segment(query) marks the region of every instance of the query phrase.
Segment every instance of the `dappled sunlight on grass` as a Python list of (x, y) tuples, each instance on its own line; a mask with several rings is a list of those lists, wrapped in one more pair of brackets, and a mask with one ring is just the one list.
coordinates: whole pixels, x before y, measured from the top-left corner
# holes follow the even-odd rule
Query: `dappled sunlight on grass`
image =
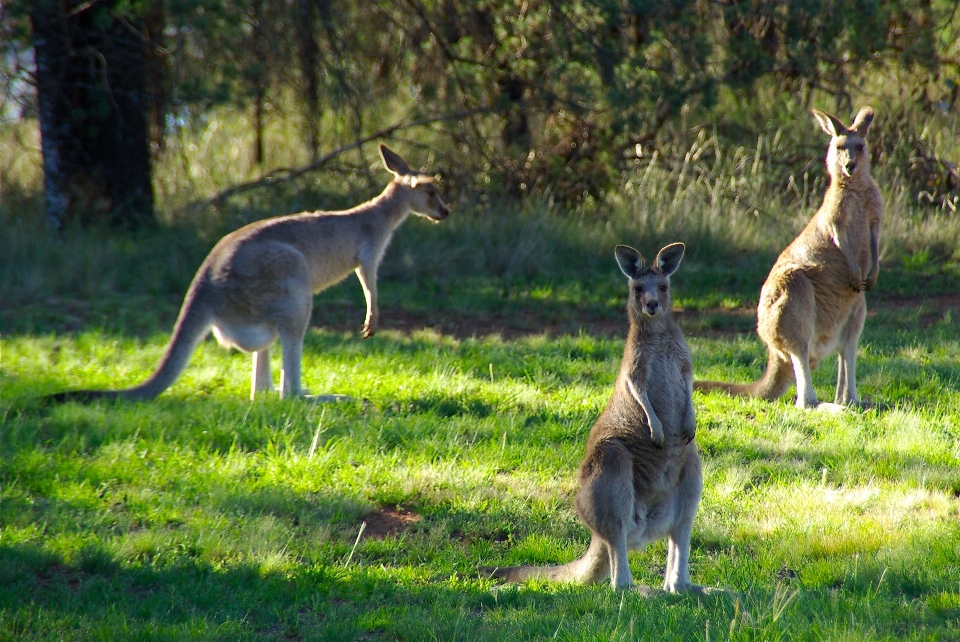
[[(691, 553), (693, 581), (731, 590), (726, 596), (655, 596), (543, 583), (498, 587), (475, 571), (480, 564), (566, 563), (582, 555), (590, 536), (574, 510), (576, 474), (590, 428), (610, 397), (626, 335), (623, 280), (610, 255), (613, 241), (653, 240), (669, 232), (646, 211), (635, 221), (615, 212), (577, 239), (584, 221), (529, 212), (482, 242), (507, 244), (485, 258), (455, 249), (467, 236), (490, 232), (491, 222), (467, 215), (450, 227), (411, 227), (396, 239), (397, 262), (386, 266), (381, 296), (400, 322), (361, 341), (362, 295), (353, 280), (319, 295), (303, 358), (304, 383), (312, 392), (349, 394), (356, 400), (324, 405), (267, 394), (249, 402), (250, 357), (204, 341), (179, 380), (154, 402), (41, 406), (40, 395), (71, 388), (132, 386), (148, 376), (160, 359), (191, 267), (131, 287), (128, 247), (118, 242), (90, 260), (119, 265), (103, 288), (132, 288), (141, 294), (109, 299), (93, 279), (75, 281), (92, 303), (44, 304), (44, 281), (22, 291), (25, 317), (7, 323), (0, 355), (0, 619), (47, 636), (102, 621), (107, 639), (122, 631), (170, 639), (281, 639), (287, 630), (322, 639), (660, 639), (664, 631), (683, 640), (953, 639), (958, 628), (960, 567), (960, 332), (947, 300), (926, 303), (873, 298), (857, 364), (860, 393), (891, 408), (830, 414), (795, 409), (792, 389), (778, 402), (695, 393), (705, 485)], [(674, 280), (699, 378), (753, 381), (767, 362), (750, 310), (771, 256), (758, 253), (712, 261), (712, 246), (693, 251)], [(638, 582), (661, 584), (666, 544), (659, 542), (629, 557)], [(820, 399), (832, 399), (837, 366), (831, 357), (813, 375)], [(195, 258), (190, 243), (168, 258), (151, 255), (144, 269)], [(526, 228), (546, 235), (536, 248), (510, 240)], [(700, 187), (687, 184), (675, 207), (691, 206)], [(278, 382), (281, 356), (275, 348), (271, 364)], [(432, 276), (461, 269), (457, 279)]]

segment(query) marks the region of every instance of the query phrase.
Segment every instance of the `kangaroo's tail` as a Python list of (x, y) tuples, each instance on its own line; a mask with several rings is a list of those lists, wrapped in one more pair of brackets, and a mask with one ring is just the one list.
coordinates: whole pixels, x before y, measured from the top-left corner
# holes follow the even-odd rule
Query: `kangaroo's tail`
[(769, 400), (779, 399), (788, 389), (793, 379), (793, 372), (791, 363), (771, 351), (769, 354), (767, 367), (763, 376), (758, 380), (752, 383), (744, 384), (703, 380), (694, 382), (694, 389), (706, 391), (715, 390), (722, 390), (734, 396), (757, 397)]
[(80, 402), (84, 403), (99, 400), (125, 399), (130, 400), (150, 400), (155, 398), (170, 386), (184, 370), (197, 346), (210, 331), (212, 316), (206, 306), (197, 300), (197, 288), (191, 286), (180, 311), (169, 342), (159, 364), (153, 374), (144, 382), (131, 388), (118, 390), (83, 390), (67, 391), (46, 396), (42, 401), (49, 403)]
[(485, 577), (498, 579), (507, 582), (520, 582), (530, 579), (540, 579), (564, 582), (587, 583), (593, 583), (602, 581), (609, 577), (609, 555), (607, 547), (598, 538), (594, 537), (588, 550), (581, 558), (564, 565), (539, 567), (527, 565), (510, 567), (482, 566), (478, 568), (479, 573)]

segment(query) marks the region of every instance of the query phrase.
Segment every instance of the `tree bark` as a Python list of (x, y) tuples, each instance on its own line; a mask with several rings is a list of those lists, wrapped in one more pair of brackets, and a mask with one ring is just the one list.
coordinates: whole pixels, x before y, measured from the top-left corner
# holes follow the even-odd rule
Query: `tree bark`
[(303, 85), (303, 96), (305, 104), (305, 123), (312, 162), (318, 158), (320, 145), (319, 132), (319, 124), (321, 116), (320, 105), (320, 72), (321, 56), (314, 31), (317, 21), (319, 0), (298, 0), (295, 23), (297, 32), (300, 69)]
[(255, 57), (253, 80), (254, 90), (254, 108), (255, 150), (254, 160), (256, 165), (262, 166), (264, 162), (264, 105), (266, 90), (266, 75), (267, 63), (265, 51), (263, 32), (263, 8), (260, 0), (253, 0), (251, 7), (253, 15), (252, 27), (253, 49)]
[(84, 225), (101, 224), (134, 228), (154, 222), (147, 117), (148, 108), (146, 50), (148, 44), (138, 19), (121, 17), (113, 12), (116, 0), (82, 3), (76, 0), (40, 0), (31, 7), (30, 16), (34, 37), (37, 88), (47, 214), (50, 225), (59, 230), (72, 220)]

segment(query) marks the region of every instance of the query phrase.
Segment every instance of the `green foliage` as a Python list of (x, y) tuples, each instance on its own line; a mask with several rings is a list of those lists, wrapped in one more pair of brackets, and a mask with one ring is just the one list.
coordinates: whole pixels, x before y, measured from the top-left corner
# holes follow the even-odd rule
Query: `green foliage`
[[(464, 194), (492, 193), (513, 198), (531, 196), (567, 203), (595, 202), (616, 189), (637, 156), (645, 164), (654, 149), (663, 154), (698, 126), (714, 127), (724, 148), (753, 145), (759, 135), (779, 130), (784, 140), (777, 161), (782, 180), (799, 178), (820, 153), (809, 141), (808, 107), (819, 105), (845, 117), (870, 102), (879, 114), (873, 137), (876, 163), (893, 169), (930, 203), (955, 206), (960, 177), (953, 149), (935, 140), (937, 130), (956, 131), (956, 103), (960, 81), (960, 17), (952, 3), (920, 0), (868, 0), (853, 3), (828, 0), (775, 0), (706, 3), (687, 0), (611, 2), (607, 0), (520, 4), (498, 0), (463, 4), (425, 0), (390, 2), (152, 0), (118, 4), (114, 11), (141, 18), (157, 55), (152, 59), (153, 141), (158, 152), (205, 132), (223, 108), (254, 113), (241, 142), (262, 151), (258, 171), (295, 156), (301, 164), (330, 149), (395, 123), (444, 114), (457, 116), (410, 132), (414, 140), (437, 153), (438, 166)], [(16, 1), (3, 7), (11, 71), (15, 72), (29, 47), (26, 2)], [(29, 103), (20, 72), (7, 75), (22, 82), (3, 85), (13, 100)], [(286, 132), (278, 158), (265, 137), (271, 127)], [(366, 153), (348, 161), (352, 170), (361, 172), (373, 159)]]

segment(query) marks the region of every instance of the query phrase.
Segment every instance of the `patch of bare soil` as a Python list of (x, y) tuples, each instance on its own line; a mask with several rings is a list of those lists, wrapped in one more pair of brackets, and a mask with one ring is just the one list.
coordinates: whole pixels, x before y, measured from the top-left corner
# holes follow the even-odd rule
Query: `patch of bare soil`
[[(628, 326), (625, 316), (615, 317), (601, 317), (590, 311), (573, 309), (567, 310), (559, 320), (553, 310), (545, 313), (533, 308), (510, 314), (476, 313), (467, 310), (419, 313), (399, 308), (381, 308), (380, 329), (409, 334), (428, 329), (460, 339), (495, 336), (508, 340), (530, 336), (545, 335), (551, 337), (583, 333), (605, 337), (625, 337)], [(756, 305), (739, 308), (710, 308), (697, 310), (675, 309), (674, 315), (687, 336), (720, 337), (754, 333), (756, 326)], [(868, 302), (868, 316), (875, 316), (877, 310), (918, 311), (918, 325), (928, 327), (940, 321), (948, 310), (960, 309), (960, 293), (936, 296), (873, 300)], [(359, 311), (348, 318), (316, 320), (315, 326), (334, 331), (359, 333), (364, 313)]]
[(891, 299), (874, 302), (868, 302), (868, 314), (882, 309), (899, 311), (918, 310), (918, 326), (927, 327), (939, 322), (947, 311), (960, 310), (960, 293), (952, 293), (944, 295), (912, 298)]
[(390, 537), (395, 537), (409, 530), (420, 521), (420, 517), (417, 513), (407, 510), (384, 507), (364, 519), (366, 526), (363, 531), (362, 539), (384, 539)]
[[(498, 336), (506, 340), (542, 335), (553, 337), (577, 334), (581, 332), (595, 336), (610, 337), (625, 337), (628, 327), (626, 316), (620, 317), (601, 317), (586, 311), (571, 310), (561, 319), (557, 319), (555, 314), (543, 314), (533, 308), (509, 315), (490, 313), (481, 314), (450, 312), (422, 314), (398, 308), (381, 308), (379, 329), (409, 334), (429, 329), (444, 335), (461, 339)], [(674, 315), (686, 333), (696, 335), (726, 335), (752, 331), (755, 326), (756, 308), (730, 309), (717, 308), (702, 310), (675, 310)], [(359, 333), (362, 322), (362, 313), (357, 320), (316, 320), (315, 326), (337, 332)]]

